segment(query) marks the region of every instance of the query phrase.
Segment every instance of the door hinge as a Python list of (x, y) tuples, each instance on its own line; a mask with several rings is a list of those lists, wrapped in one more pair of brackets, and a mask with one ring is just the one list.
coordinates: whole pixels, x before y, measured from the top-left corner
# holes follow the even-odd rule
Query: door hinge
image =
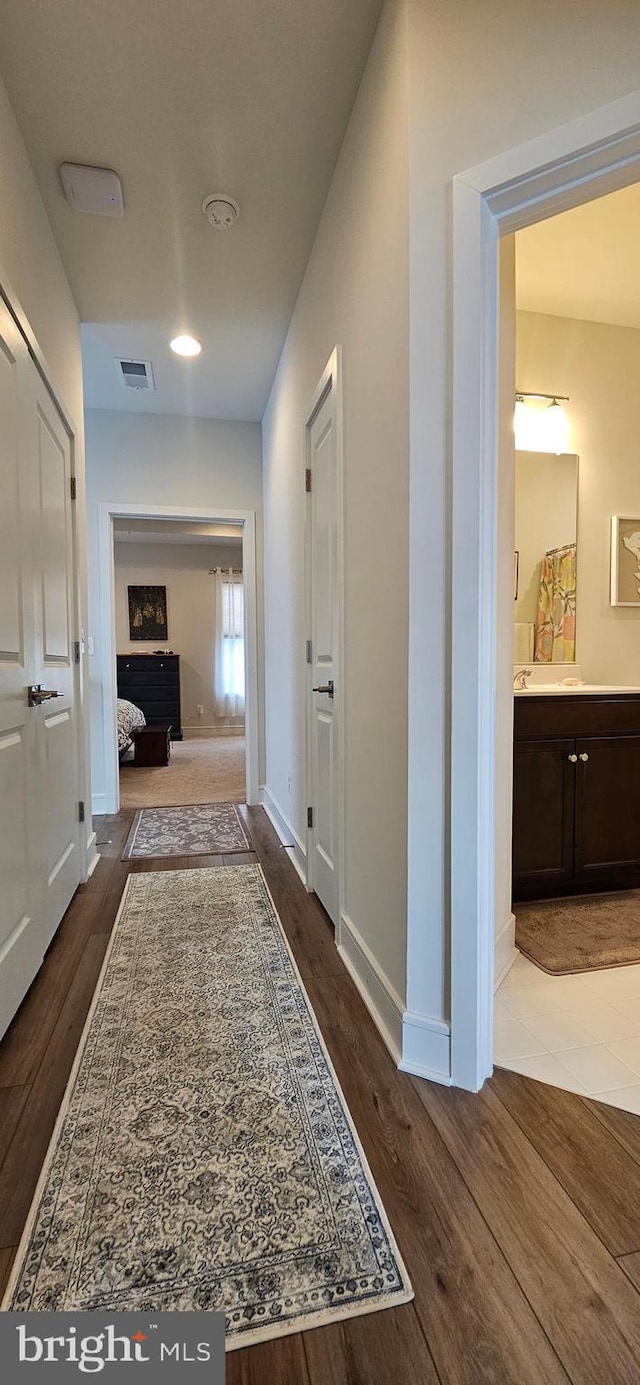
[(79, 640), (75, 640), (73, 644), (74, 658), (74, 662), (79, 665), (81, 656), (81, 645)]
[(85, 820), (85, 805), (84, 801), (79, 801), (79, 822), (83, 823)]
[(75, 475), (70, 475), (70, 496), (72, 501), (75, 501), (77, 498), (77, 480)]
[(305, 643), (305, 655), (306, 663), (310, 665), (312, 662), (312, 641), (308, 638)]
[(313, 828), (313, 808), (308, 806), (307, 813), (307, 825), (309, 829)]
[(310, 468), (306, 468), (305, 473), (305, 489), (307, 493), (310, 493), (312, 489), (312, 476)]

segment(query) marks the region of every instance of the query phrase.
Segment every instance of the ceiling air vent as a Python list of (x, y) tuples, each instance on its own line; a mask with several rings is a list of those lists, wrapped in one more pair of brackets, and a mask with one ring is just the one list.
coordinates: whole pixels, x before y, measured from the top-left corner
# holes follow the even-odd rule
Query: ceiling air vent
[(155, 389), (151, 362), (120, 358), (115, 358), (116, 373), (121, 384), (126, 388), (140, 390), (151, 390)]

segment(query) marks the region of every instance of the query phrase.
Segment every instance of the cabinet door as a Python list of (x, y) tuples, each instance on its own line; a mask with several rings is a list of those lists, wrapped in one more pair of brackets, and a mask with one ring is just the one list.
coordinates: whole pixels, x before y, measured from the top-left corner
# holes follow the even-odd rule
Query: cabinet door
[(516, 893), (523, 888), (559, 885), (572, 879), (574, 867), (574, 819), (576, 764), (572, 758), (576, 753), (574, 739), (529, 740), (516, 741), (514, 749), (513, 872)]
[(619, 868), (622, 873), (633, 869), (640, 870), (640, 806), (638, 788), (640, 781), (640, 736), (615, 736), (578, 739), (575, 744), (578, 755), (576, 783), (576, 873), (585, 877), (609, 874)]

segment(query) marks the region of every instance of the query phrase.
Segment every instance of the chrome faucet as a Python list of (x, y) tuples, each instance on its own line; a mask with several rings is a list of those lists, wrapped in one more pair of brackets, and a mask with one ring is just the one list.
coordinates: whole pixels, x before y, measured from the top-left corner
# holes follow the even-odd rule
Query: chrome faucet
[(527, 677), (531, 675), (533, 671), (531, 668), (526, 668), (518, 671), (515, 675), (513, 681), (513, 686), (514, 690), (524, 690), (527, 686)]

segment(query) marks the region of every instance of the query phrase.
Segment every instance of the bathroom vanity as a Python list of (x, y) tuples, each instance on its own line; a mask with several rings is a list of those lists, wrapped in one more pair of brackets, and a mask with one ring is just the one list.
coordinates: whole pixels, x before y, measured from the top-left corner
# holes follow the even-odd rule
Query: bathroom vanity
[(640, 689), (604, 689), (584, 687), (573, 689), (530, 688), (515, 694), (514, 737), (513, 886), (515, 900), (640, 885)]

